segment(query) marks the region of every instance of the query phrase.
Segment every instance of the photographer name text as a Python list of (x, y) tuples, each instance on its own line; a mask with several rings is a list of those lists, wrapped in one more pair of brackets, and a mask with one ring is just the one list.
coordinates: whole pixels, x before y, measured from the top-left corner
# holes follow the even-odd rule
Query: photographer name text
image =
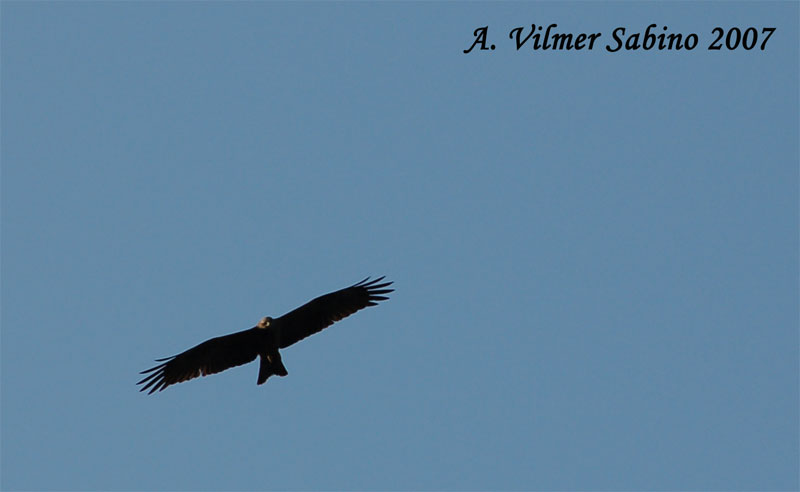
[[(701, 42), (701, 36), (696, 33), (673, 32), (665, 25), (651, 24), (640, 30), (621, 27), (614, 28), (609, 35), (604, 37), (602, 32), (588, 33), (577, 33), (563, 32), (558, 29), (558, 24), (553, 23), (546, 26), (533, 24), (528, 27), (515, 27), (509, 31), (508, 38), (517, 51), (525, 50), (540, 51), (592, 51), (599, 48), (611, 53), (634, 51), (691, 51), (697, 48), (714, 51), (721, 50), (759, 50), (764, 51), (776, 27), (714, 27), (708, 34), (707, 39)], [(466, 54), (481, 51), (493, 51), (498, 47), (489, 40), (489, 25), (475, 28), (470, 46), (462, 51)]]

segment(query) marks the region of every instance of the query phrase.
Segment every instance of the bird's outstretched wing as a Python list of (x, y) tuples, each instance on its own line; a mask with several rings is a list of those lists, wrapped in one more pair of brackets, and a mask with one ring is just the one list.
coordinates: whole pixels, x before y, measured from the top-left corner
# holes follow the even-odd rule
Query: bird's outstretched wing
[(176, 356), (155, 360), (163, 363), (140, 373), (143, 374), (151, 373), (136, 384), (145, 384), (139, 391), (145, 391), (150, 389), (149, 394), (163, 390), (169, 385), (186, 381), (201, 376), (213, 374), (253, 361), (258, 354), (259, 345), (263, 330), (254, 328), (248, 330), (210, 339)]
[(380, 283), (385, 277), (381, 277), (371, 281), (367, 278), (349, 287), (319, 297), (292, 311), (274, 320), (273, 324), (279, 331), (279, 348), (285, 348), (301, 340), (366, 307), (375, 305), (380, 301), (388, 299), (385, 295), (394, 290), (386, 288), (393, 282)]

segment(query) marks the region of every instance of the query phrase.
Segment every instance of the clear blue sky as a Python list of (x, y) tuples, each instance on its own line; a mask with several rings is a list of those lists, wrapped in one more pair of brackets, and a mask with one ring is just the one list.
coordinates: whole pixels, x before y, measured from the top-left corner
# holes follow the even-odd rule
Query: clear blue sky
[[(798, 3), (697, 2), (536, 3), (2, 2), (2, 489), (256, 490), (263, 489), (797, 490), (798, 468)], [(397, 289), (390, 299), (282, 352), (289, 375), (256, 387), (255, 363), (147, 396), (135, 388), (139, 370), (214, 336), (250, 328), (264, 315), (280, 315), (314, 297), (369, 276), (388, 275)], [(651, 23), (701, 38), (692, 52), (516, 51), (507, 32), (531, 24), (557, 23), (561, 32), (601, 32), (603, 45), (617, 26), (638, 32)], [(707, 51), (715, 26), (777, 27), (765, 50)], [(495, 51), (464, 54), (475, 28), (487, 25)]]

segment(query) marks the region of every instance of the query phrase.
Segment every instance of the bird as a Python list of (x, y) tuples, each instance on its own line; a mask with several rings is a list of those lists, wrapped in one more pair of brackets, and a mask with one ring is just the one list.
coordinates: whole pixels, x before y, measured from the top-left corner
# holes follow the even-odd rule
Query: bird
[(155, 360), (161, 364), (141, 372), (148, 375), (135, 384), (142, 385), (140, 392), (149, 390), (148, 394), (163, 390), (170, 385), (217, 373), (251, 362), (260, 356), (260, 362), (257, 385), (263, 385), (271, 375), (287, 376), (288, 372), (282, 361), (279, 349), (283, 349), (320, 331), (338, 321), (360, 310), (388, 299), (386, 295), (395, 290), (388, 288), (393, 282), (388, 281), (381, 283), (385, 276), (372, 280), (368, 277), (361, 281), (343, 289), (320, 296), (278, 318), (264, 317), (252, 328), (242, 331), (210, 339), (177, 355)]

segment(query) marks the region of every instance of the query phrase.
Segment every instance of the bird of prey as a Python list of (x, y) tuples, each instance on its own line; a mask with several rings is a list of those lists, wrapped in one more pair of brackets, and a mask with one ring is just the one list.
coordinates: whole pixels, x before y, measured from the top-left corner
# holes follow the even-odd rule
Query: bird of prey
[(140, 391), (150, 390), (148, 394), (163, 390), (170, 385), (186, 381), (197, 377), (218, 373), (230, 368), (248, 363), (260, 356), (260, 365), (257, 384), (261, 385), (272, 375), (284, 376), (289, 375), (282, 362), (279, 350), (287, 347), (366, 307), (376, 305), (380, 301), (388, 299), (385, 295), (395, 290), (387, 288), (392, 282), (381, 282), (385, 276), (370, 281), (369, 277), (349, 287), (321, 296), (278, 318), (263, 317), (254, 328), (208, 340), (178, 355), (155, 360), (162, 363), (140, 374), (149, 374), (136, 384), (144, 384)]

